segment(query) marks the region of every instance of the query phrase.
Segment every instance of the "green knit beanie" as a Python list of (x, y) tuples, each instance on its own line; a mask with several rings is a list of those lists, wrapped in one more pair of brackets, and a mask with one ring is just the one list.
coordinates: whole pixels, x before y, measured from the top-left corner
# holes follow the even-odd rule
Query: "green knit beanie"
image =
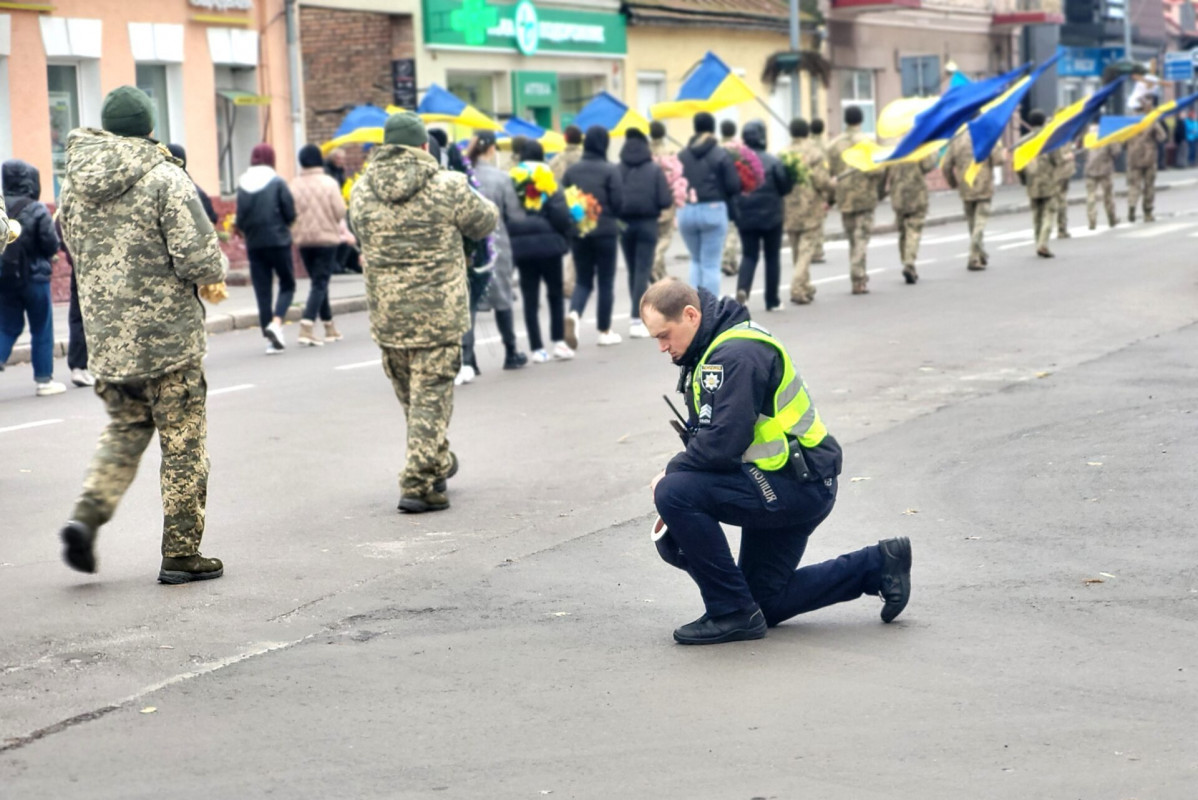
[(101, 112), (102, 128), (117, 135), (135, 137), (149, 136), (155, 127), (155, 116), (153, 102), (144, 92), (137, 88), (126, 85), (117, 88), (108, 94), (104, 101)]
[(412, 147), (420, 147), (428, 142), (427, 132), (424, 123), (416, 113), (407, 111), (390, 115), (387, 120), (384, 127), (384, 143), (391, 145), (404, 145)]

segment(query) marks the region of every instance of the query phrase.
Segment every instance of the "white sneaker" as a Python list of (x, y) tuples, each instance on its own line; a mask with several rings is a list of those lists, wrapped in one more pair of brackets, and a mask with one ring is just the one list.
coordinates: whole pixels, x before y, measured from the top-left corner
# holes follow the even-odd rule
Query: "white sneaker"
[(630, 325), (629, 334), (629, 339), (640, 339), (649, 338), (650, 336), (649, 332), (641, 319), (633, 319)]
[(265, 351), (266, 355), (270, 355), (281, 354), (284, 352), (284, 348), (278, 347), (272, 342), (268, 342), (266, 346)]
[(73, 384), (78, 387), (90, 387), (95, 385), (95, 379), (87, 369), (75, 369), (71, 371), (71, 379)]
[(283, 333), (282, 326), (278, 323), (272, 321), (264, 330), (264, 336), (270, 341), (272, 345), (280, 351), (284, 350), (286, 346)]
[(577, 311), (570, 311), (567, 315), (565, 321), (564, 344), (572, 350), (578, 348), (578, 338), (577, 336), (580, 325), (580, 317)]
[(601, 346), (611, 346), (620, 344), (622, 342), (622, 338), (618, 333), (608, 330), (610, 331), (600, 332), (597, 338), (597, 344)]
[(454, 385), (456, 386), (470, 383), (475, 378), (476, 374), (472, 366), (463, 364), (461, 367), (457, 375), (454, 380)]
[(36, 392), (36, 396), (48, 396), (60, 394), (66, 392), (66, 385), (52, 380), (50, 381), (37, 383)]
[(546, 363), (551, 360), (549, 353), (544, 349), (534, 351), (531, 355), (530, 358), (533, 363)]
[(554, 343), (552, 356), (556, 360), (568, 360), (575, 358), (575, 351), (564, 342), (559, 341)]

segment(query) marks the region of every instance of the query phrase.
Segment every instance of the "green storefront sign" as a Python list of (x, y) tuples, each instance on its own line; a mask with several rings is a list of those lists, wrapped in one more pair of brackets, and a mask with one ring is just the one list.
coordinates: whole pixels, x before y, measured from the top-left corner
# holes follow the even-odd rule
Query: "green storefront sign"
[(523, 0), (516, 4), (493, 3), (488, 0), (424, 0), (424, 42), (429, 47), (474, 48), (520, 52), (526, 55), (563, 53), (617, 56), (626, 54), (626, 37), (625, 18), (621, 15), (538, 7), (530, 0)]

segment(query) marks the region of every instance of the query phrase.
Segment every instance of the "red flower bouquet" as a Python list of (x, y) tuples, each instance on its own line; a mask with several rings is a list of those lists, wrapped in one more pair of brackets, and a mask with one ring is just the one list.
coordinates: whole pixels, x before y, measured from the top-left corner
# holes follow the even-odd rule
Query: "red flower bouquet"
[(750, 194), (763, 184), (765, 178), (764, 169), (760, 159), (749, 147), (739, 144), (727, 147), (734, 160), (734, 165), (741, 180), (743, 194)]

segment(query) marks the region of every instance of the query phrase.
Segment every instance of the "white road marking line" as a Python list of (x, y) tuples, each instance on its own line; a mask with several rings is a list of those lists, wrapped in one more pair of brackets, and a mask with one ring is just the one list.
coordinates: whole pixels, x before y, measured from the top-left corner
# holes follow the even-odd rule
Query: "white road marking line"
[(957, 234), (937, 237), (925, 238), (922, 244), (929, 245), (935, 245), (967, 240), (971, 237), (969, 233)]
[(38, 421), (0, 428), (0, 434), (39, 427), (60, 423), (64, 421), (63, 419), (47, 419)]
[(220, 389), (211, 390), (208, 392), (209, 396), (235, 392), (255, 388), (255, 384), (242, 384), (229, 387), (225, 387)]
[(1003, 241), (1012, 239), (1025, 238), (1032, 235), (1030, 231), (1024, 230), (1016, 230), (998, 234), (988, 235), (984, 238), (989, 241)]
[(1018, 247), (1024, 247), (1036, 244), (1034, 239), (1028, 239), (1028, 240), (1016, 242), (1000, 246), (998, 250), (1002, 251)]
[(333, 368), (338, 371), (351, 370), (381, 365), (381, 358), (367, 361), (348, 364), (335, 367)]
[(1175, 233), (1181, 230), (1193, 227), (1194, 222), (1185, 222), (1183, 223), (1175, 223), (1160, 225), (1155, 225), (1138, 230), (1125, 233), (1118, 237), (1123, 239), (1130, 238), (1136, 239), (1147, 238), (1152, 238), (1172, 233)]
[(958, 253), (952, 256), (953, 259), (960, 259), (964, 258), (967, 259), (971, 255), (969, 251)]
[[(851, 276), (847, 274), (844, 275), (832, 276), (810, 281), (814, 285), (820, 285), (839, 281), (850, 280)], [(867, 275), (874, 275), (889, 271), (888, 267), (879, 269), (867, 270)]]

